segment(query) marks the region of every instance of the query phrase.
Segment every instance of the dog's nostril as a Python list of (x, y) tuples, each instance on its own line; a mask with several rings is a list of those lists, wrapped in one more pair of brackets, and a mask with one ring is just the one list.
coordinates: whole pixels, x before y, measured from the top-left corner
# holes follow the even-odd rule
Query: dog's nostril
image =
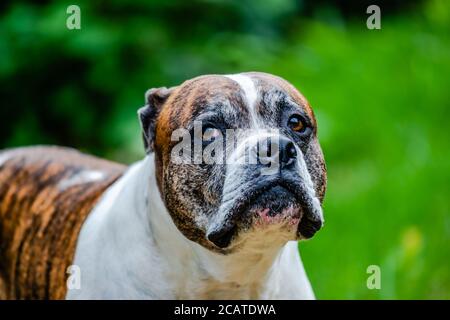
[(286, 150), (287, 157), (291, 159), (295, 159), (297, 155), (297, 152), (293, 143), (291, 142), (287, 145)]
[(280, 161), (282, 165), (288, 165), (292, 164), (297, 157), (297, 151), (293, 142), (287, 139), (283, 139), (280, 144), (280, 148), (281, 156)]

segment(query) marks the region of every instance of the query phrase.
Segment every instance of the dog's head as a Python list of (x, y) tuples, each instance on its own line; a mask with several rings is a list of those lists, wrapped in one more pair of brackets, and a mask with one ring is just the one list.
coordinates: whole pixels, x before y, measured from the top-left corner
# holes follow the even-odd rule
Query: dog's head
[(326, 188), (326, 171), (322, 152), (316, 135), (317, 125), (313, 112), (305, 98), (288, 82), (278, 77), (267, 74), (254, 72), (228, 76), (210, 75), (194, 78), (177, 87), (152, 89), (146, 93), (146, 104), (139, 112), (147, 152), (155, 152), (157, 183), (164, 202), (177, 228), (189, 239), (217, 252), (228, 253), (259, 239), (263, 238), (275, 245), (280, 245), (290, 240), (309, 238), (323, 225), (321, 205)]

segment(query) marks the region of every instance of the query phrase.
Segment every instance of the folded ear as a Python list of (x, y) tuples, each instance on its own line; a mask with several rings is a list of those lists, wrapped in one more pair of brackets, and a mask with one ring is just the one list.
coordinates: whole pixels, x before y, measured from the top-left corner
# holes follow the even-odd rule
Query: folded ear
[(145, 97), (146, 105), (140, 108), (138, 111), (139, 120), (140, 122), (143, 135), (144, 144), (146, 153), (150, 153), (154, 150), (154, 146), (156, 123), (157, 118), (164, 104), (172, 92), (174, 91), (175, 87), (170, 88), (162, 87), (160, 88), (154, 88), (150, 89), (145, 93)]

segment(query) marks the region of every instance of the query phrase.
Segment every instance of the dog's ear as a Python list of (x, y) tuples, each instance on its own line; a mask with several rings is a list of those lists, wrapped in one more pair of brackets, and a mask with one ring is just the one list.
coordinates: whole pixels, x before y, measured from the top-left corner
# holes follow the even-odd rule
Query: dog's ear
[(153, 88), (148, 90), (145, 94), (145, 98), (146, 104), (138, 110), (138, 114), (143, 136), (144, 144), (146, 153), (151, 153), (154, 149), (156, 122), (158, 116), (162, 108), (162, 107), (176, 87), (166, 88), (165, 86), (160, 88)]

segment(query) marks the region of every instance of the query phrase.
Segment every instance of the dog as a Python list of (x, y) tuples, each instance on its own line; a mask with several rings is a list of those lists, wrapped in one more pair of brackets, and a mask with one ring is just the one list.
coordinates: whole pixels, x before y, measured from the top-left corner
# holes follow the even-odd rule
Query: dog
[[(326, 187), (326, 167), (317, 136), (317, 123), (309, 103), (295, 87), (281, 77), (259, 72), (249, 72), (232, 75), (204, 75), (187, 81), (177, 87), (149, 89), (146, 94), (146, 105), (138, 110), (146, 154), (145, 158), (129, 167), (90, 156), (62, 147), (31, 147), (6, 150), (0, 153), (0, 298), (13, 299), (315, 299), (314, 294), (300, 258), (297, 241), (311, 238), (323, 225), (322, 203)], [(188, 137), (199, 130), (200, 141), (196, 138), (182, 145), (193, 154), (180, 156), (180, 136)], [(213, 155), (217, 161), (209, 163), (202, 161), (202, 153), (218, 140)], [(237, 143), (221, 149), (223, 139), (236, 130)], [(246, 161), (252, 156), (257, 157), (255, 162)], [(200, 152), (200, 158), (190, 147)]]

